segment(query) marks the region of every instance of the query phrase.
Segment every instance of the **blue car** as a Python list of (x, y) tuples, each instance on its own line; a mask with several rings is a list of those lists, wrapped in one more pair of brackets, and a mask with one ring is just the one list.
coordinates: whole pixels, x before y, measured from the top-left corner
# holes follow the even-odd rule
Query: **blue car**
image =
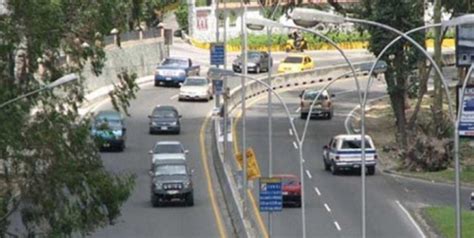
[(122, 116), (119, 112), (113, 111), (100, 111), (95, 117), (92, 123), (91, 133), (95, 140), (99, 143), (100, 149), (117, 149), (122, 152), (125, 148), (126, 134), (126, 129), (124, 124), (124, 120)]
[(157, 66), (155, 74), (155, 86), (164, 86), (169, 85), (178, 86), (185, 81), (188, 76), (196, 76), (200, 74), (200, 65), (193, 65), (192, 60), (188, 58), (170, 57), (166, 58)]

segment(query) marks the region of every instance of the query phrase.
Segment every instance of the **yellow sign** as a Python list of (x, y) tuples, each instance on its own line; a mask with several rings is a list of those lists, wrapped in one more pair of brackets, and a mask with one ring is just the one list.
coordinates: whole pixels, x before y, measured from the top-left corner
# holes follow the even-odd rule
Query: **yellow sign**
[[(247, 179), (252, 180), (260, 177), (261, 175), (258, 163), (257, 162), (256, 157), (254, 151), (250, 146), (246, 151), (247, 163)], [(241, 167), (243, 167), (243, 159), (242, 152), (241, 154), (240, 152), (236, 154), (236, 159), (240, 166)]]

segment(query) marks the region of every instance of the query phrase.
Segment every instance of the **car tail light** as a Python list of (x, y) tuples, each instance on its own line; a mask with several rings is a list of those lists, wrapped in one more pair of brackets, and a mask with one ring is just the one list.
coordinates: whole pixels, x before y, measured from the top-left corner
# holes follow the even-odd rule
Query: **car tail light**
[(338, 160), (341, 158), (338, 156), (336, 156), (335, 159)]

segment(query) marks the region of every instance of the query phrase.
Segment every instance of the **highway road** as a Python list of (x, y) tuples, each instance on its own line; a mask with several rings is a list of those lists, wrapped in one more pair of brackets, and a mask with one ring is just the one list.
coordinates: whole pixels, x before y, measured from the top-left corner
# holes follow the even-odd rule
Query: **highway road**
[[(90, 236), (94, 237), (220, 237), (224, 236), (232, 237), (229, 221), (222, 204), (219, 200), (221, 196), (210, 158), (201, 156), (203, 149), (200, 142), (201, 130), (206, 117), (213, 107), (214, 101), (206, 103), (195, 102), (177, 102), (178, 88), (153, 87), (151, 84), (141, 86), (137, 99), (132, 102), (130, 109), (131, 117), (125, 119), (128, 130), (127, 147), (123, 153), (111, 152), (103, 152), (102, 156), (107, 169), (114, 172), (135, 174), (137, 176), (135, 188), (130, 198), (124, 205), (121, 216), (116, 224), (102, 229)], [(153, 208), (150, 202), (150, 178), (148, 174), (150, 159), (148, 152), (158, 140), (180, 140), (189, 152), (189, 159), (193, 161), (195, 172), (193, 177), (195, 193), (195, 207), (176, 206)], [(156, 104), (167, 105), (175, 105), (183, 116), (182, 121), (181, 135), (148, 135), (148, 116)], [(183, 57), (190, 57), (195, 62), (201, 65), (201, 75), (205, 74), (209, 65), (209, 54), (205, 51), (199, 50), (183, 43), (177, 43), (171, 47), (171, 55)], [(342, 63), (341, 57), (335, 52), (330, 51), (322, 53), (311, 53), (318, 56), (326, 55), (327, 61), (316, 61), (320, 66), (338, 63)], [(350, 52), (349, 54), (355, 61), (366, 60), (370, 58), (365, 52)], [(110, 103), (106, 102), (98, 105), (96, 111), (111, 108)], [(229, 86), (233, 87), (239, 84), (240, 80), (230, 81)], [(275, 55), (275, 61), (280, 60), (283, 54)], [(293, 212), (298, 213), (297, 208)]]

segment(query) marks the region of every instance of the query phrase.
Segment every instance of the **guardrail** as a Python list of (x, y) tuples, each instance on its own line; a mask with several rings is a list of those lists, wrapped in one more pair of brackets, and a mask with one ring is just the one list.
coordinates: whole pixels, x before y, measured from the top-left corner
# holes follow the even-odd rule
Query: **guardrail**
[[(229, 163), (225, 164), (222, 151), (222, 145), (216, 140), (219, 136), (219, 131), (218, 120), (214, 120), (212, 136), (214, 145), (213, 158), (217, 175), (218, 175), (229, 212), (238, 237), (260, 237), (252, 227), (258, 227), (257, 224), (246, 224), (250, 221), (245, 220), (242, 212), (240, 194), (237, 185), (237, 181), (232, 172)], [(312, 70), (294, 73), (272, 75), (272, 88), (275, 90), (286, 88), (310, 86), (330, 81), (339, 76), (350, 71), (350, 67), (346, 64), (317, 68)], [(267, 92), (269, 90), (255, 81), (250, 81), (245, 84), (246, 91), (245, 100), (253, 98)], [(228, 110), (230, 115), (241, 103), (242, 86), (239, 86), (231, 90), (228, 101)], [(366, 76), (368, 73), (367, 64), (374, 61), (368, 62), (353, 63), (354, 67), (360, 71), (358, 72)], [(455, 62), (455, 54), (452, 52), (443, 55), (443, 61), (444, 65), (453, 65)], [(243, 233), (242, 229), (253, 229), (249, 232)], [(257, 78), (264, 81), (268, 78), (264, 76)]]

